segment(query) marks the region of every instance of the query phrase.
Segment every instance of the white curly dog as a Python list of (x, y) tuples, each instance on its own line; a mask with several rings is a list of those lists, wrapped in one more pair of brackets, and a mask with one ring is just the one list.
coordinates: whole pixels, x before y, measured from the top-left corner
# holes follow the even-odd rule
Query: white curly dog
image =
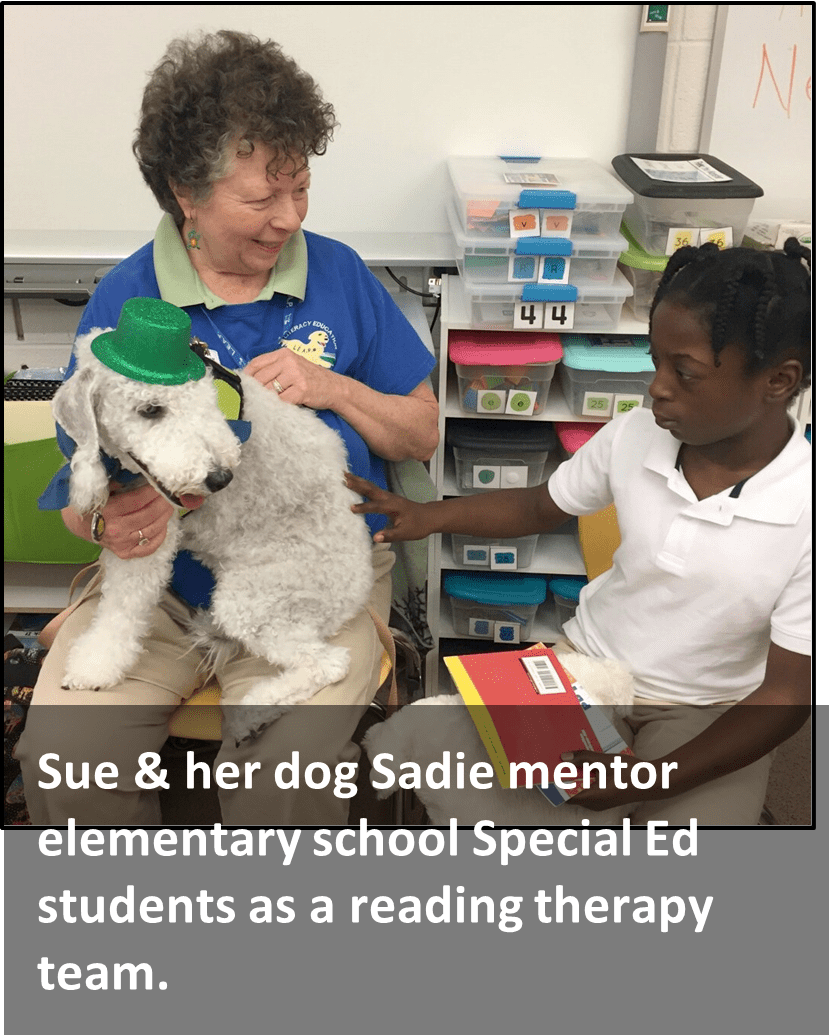
[(205, 497), (203, 504), (180, 520), (178, 509), (170, 520), (164, 544), (150, 556), (124, 560), (104, 550), (102, 595), (94, 621), (69, 652), (64, 684), (69, 689), (113, 687), (137, 660), (156, 605), (170, 580), (174, 555), (188, 548), (214, 575), (216, 583), (210, 607), (193, 626), (194, 642), (211, 643), (215, 663), (240, 645), (278, 668), (273, 676), (256, 684), (226, 719), (238, 741), (348, 673), (348, 650), (326, 642), (365, 606), (373, 581), (370, 535), (363, 519), (349, 510), (357, 498), (342, 482), (347, 463), (343, 440), (310, 411), (284, 402), (252, 378), (241, 373), (245, 418), (253, 426), (249, 440), (241, 445), (220, 411), (210, 370), (201, 379), (174, 386), (140, 383), (110, 369), (94, 356), (89, 345), (101, 331), (94, 330), (76, 342), (77, 370), (57, 392), (52, 404), (56, 420), (78, 444), (71, 461), (70, 503), (81, 515), (102, 509), (109, 497), (109, 481), (99, 451), (117, 460), (125, 470), (142, 475), (177, 508), (191, 496)]

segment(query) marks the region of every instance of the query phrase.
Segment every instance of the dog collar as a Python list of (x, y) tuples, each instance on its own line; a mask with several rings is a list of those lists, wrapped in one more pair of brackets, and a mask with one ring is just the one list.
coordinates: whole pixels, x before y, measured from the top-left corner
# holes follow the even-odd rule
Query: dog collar
[(229, 421), (243, 421), (244, 397), (241, 379), (237, 373), (226, 368), (220, 364), (209, 355), (209, 347), (205, 342), (193, 336), (190, 342), (190, 348), (202, 361), (207, 369), (212, 373), (217, 393), (218, 404), (224, 415)]

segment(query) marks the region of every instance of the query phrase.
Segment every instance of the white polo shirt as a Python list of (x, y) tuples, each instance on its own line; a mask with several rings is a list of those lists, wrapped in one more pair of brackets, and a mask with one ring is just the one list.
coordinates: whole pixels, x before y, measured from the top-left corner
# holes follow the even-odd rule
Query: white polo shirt
[(555, 503), (569, 514), (589, 514), (615, 503), (622, 538), (612, 568), (588, 584), (582, 592), (576, 616), (564, 625), (565, 635), (590, 656), (616, 659), (626, 664), (634, 675), (636, 694), (647, 698), (701, 704), (743, 699), (762, 683), (770, 641), (794, 653), (811, 654), (812, 566), (811, 448), (797, 426), (784, 449), (770, 464), (747, 480), (736, 498), (727, 490), (700, 502), (676, 466), (680, 443), (655, 423), (649, 410), (640, 408), (610, 422), (550, 477), (549, 490)]

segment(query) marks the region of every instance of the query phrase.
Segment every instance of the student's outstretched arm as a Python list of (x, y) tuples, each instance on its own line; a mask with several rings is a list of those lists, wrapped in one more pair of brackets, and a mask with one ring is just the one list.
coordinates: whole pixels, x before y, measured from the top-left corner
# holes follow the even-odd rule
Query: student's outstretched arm
[(373, 537), (376, 542), (391, 542), (422, 539), (433, 533), (467, 533), (471, 535), (514, 538), (553, 530), (571, 517), (554, 503), (545, 482), (536, 488), (503, 490), (425, 503), (416, 503), (381, 489), (373, 483), (347, 473), (344, 479), (348, 487), (365, 498), (366, 503), (353, 505), (352, 510), (357, 514), (376, 513), (388, 515), (389, 525)]

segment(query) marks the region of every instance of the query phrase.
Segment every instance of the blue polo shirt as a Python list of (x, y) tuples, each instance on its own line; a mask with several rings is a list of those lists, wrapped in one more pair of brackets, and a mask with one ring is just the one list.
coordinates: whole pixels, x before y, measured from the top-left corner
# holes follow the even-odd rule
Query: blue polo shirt
[[(222, 365), (234, 369), (242, 367), (255, 357), (284, 345), (313, 361), (386, 394), (407, 395), (428, 377), (436, 361), (388, 293), (351, 248), (333, 240), (300, 230), (284, 247), (267, 285), (253, 303), (229, 304), (215, 296), (197, 276), (172, 218), (165, 214), (154, 239), (103, 277), (79, 321), (78, 336), (96, 328), (116, 327), (124, 301), (132, 297), (160, 297), (189, 313), (194, 334), (204, 341)], [(370, 450), (358, 433), (337, 413), (326, 410), (316, 412), (319, 418), (339, 433), (345, 442), (351, 471), (386, 488), (384, 461)], [(384, 525), (384, 517), (367, 516), (373, 532)]]

